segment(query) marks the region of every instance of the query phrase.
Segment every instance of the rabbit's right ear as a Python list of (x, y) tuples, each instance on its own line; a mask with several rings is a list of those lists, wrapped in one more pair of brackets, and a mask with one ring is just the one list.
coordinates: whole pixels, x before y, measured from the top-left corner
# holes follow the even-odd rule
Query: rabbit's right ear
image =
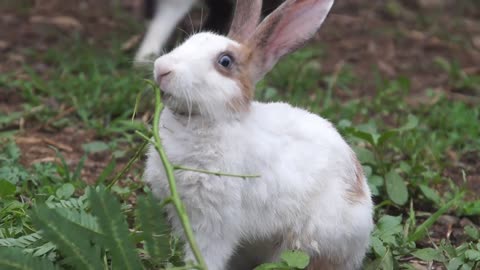
[(270, 71), (279, 59), (283, 56), (294, 51), (300, 47), (315, 34), (322, 24), (333, 4), (334, 0), (287, 0), (266, 18), (258, 27), (248, 44), (253, 53), (253, 60), (250, 68), (252, 79), (256, 82), (262, 78), (266, 73)]
[(243, 43), (250, 39), (254, 32), (259, 22), (261, 14), (262, 4), (262, 0), (237, 0), (234, 15), (228, 36), (232, 39), (240, 43)]

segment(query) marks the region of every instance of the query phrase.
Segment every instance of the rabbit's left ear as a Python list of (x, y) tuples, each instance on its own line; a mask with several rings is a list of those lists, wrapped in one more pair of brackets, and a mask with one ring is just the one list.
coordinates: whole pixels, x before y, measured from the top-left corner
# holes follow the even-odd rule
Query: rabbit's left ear
[(287, 0), (264, 20), (257, 28), (248, 45), (252, 50), (253, 54), (251, 69), (252, 79), (256, 82), (262, 78), (266, 73), (270, 71), (280, 58), (285, 55), (294, 51), (300, 47), (316, 33), (327, 16), (333, 4), (334, 0)]
[(262, 4), (262, 0), (237, 0), (233, 18), (228, 37), (238, 42), (243, 43), (250, 39), (254, 32), (258, 24), (261, 14)]

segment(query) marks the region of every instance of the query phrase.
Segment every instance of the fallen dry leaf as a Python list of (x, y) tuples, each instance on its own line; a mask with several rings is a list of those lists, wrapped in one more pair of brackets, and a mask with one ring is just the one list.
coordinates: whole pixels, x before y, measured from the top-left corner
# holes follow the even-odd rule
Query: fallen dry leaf
[(0, 51), (2, 51), (8, 49), (10, 45), (9, 43), (3, 40), (0, 40)]
[(140, 43), (141, 39), (141, 35), (134, 35), (122, 44), (121, 49), (121, 50), (125, 52), (130, 51), (136, 47)]
[(42, 158), (36, 159), (32, 161), (31, 160), (31, 164), (40, 163), (48, 163), (52, 162), (54, 163), (58, 162), (58, 159), (55, 157), (46, 157)]
[(76, 19), (72, 17), (66, 16), (58, 16), (51, 19), (52, 23), (58, 27), (63, 29), (66, 30), (75, 30), (79, 31), (83, 29), (83, 25)]
[(479, 50), (480, 50), (480, 36), (476, 36), (472, 38), (472, 42), (475, 48)]
[(80, 31), (83, 29), (83, 25), (76, 19), (72, 17), (68, 16), (58, 16), (50, 18), (42, 16), (34, 16), (30, 17), (30, 23), (44, 24), (48, 24), (53, 25), (63, 30), (76, 31)]

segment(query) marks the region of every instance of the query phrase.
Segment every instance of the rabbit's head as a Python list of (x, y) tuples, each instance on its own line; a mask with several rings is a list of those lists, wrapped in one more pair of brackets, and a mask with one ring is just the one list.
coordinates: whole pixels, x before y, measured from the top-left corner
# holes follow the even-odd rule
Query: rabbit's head
[(164, 93), (166, 105), (174, 111), (184, 114), (196, 114), (215, 119), (238, 114), (249, 110), (249, 106), (254, 93), (255, 85), (276, 63), (281, 57), (298, 49), (317, 32), (327, 15), (334, 0), (287, 0), (259, 24), (262, 0), (237, 0), (237, 5), (230, 31), (227, 37), (207, 32), (195, 34), (174, 50), (156, 59), (154, 66), (154, 78)]

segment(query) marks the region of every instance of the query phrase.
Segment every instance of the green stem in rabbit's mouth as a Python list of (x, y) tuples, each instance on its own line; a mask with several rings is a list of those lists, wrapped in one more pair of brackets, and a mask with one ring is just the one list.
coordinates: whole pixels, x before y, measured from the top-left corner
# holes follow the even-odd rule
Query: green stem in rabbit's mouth
[(198, 269), (207, 270), (207, 266), (196, 242), (185, 207), (179, 196), (174, 175), (174, 166), (170, 163), (164, 150), (162, 144), (159, 131), (159, 121), (161, 112), (164, 108), (161, 98), (160, 90), (151, 80), (146, 82), (155, 90), (155, 109), (153, 127), (153, 141), (147, 138), (146, 139), (152, 143), (159, 155), (165, 170), (170, 190), (171, 195), (170, 199), (174, 206), (183, 228), (185, 235), (187, 241), (198, 264)]

